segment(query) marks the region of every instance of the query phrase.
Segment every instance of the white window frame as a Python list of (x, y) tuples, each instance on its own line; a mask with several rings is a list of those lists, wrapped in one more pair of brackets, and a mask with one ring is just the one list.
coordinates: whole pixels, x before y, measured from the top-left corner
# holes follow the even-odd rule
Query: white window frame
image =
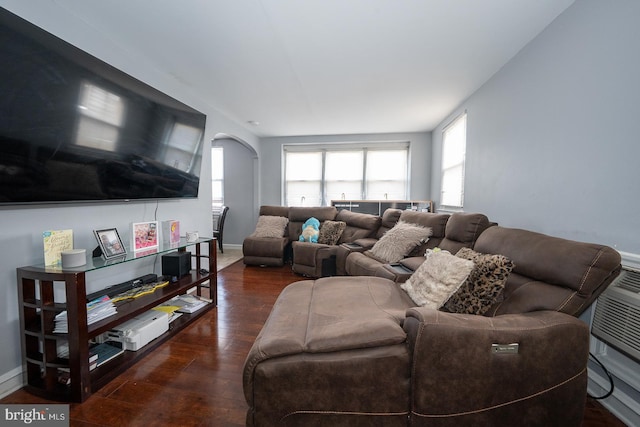
[[(444, 208), (452, 208), (461, 210), (464, 206), (464, 189), (465, 173), (466, 151), (467, 127), (467, 113), (465, 111), (445, 127), (442, 132), (442, 153), (440, 205)], [(462, 138), (462, 140), (454, 139), (455, 138)]]
[(287, 154), (292, 153), (307, 152), (322, 153), (322, 178), (320, 184), (320, 205), (327, 206), (331, 204), (331, 198), (327, 196), (326, 163), (326, 152), (352, 151), (361, 151), (364, 157), (361, 173), (361, 194), (359, 198), (364, 200), (371, 199), (367, 194), (367, 156), (369, 152), (373, 152), (381, 150), (396, 150), (406, 152), (405, 176), (402, 182), (404, 186), (404, 193), (396, 199), (407, 200), (410, 198), (409, 190), (410, 184), (409, 174), (410, 168), (410, 141), (391, 141), (389, 142), (373, 142), (369, 143), (361, 142), (344, 143), (322, 144), (292, 144), (283, 146), (283, 161), (282, 172), (283, 176), (282, 199), (284, 205), (289, 206), (295, 206), (304, 205), (304, 201), (300, 200), (291, 200), (287, 192), (288, 185), (287, 174)]
[[(219, 213), (221, 209), (224, 204), (224, 148), (220, 146), (211, 146), (211, 154), (212, 164), (211, 168), (212, 190), (212, 211), (215, 213)], [(221, 164), (219, 165), (214, 164), (214, 151), (218, 151), (222, 153), (220, 157), (222, 158)], [(216, 183), (220, 183), (221, 192), (220, 197), (216, 197), (213, 193), (213, 188)]]

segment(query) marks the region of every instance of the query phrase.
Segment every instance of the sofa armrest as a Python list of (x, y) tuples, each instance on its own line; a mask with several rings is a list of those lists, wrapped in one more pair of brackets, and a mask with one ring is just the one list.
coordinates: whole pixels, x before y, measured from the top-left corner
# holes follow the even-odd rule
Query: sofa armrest
[(580, 425), (582, 421), (586, 391), (589, 332), (585, 323), (571, 316), (559, 312), (545, 311), (489, 317), (448, 313), (426, 308), (408, 308), (403, 328), (407, 334), (413, 360), (412, 416), (418, 425)]
[(334, 245), (321, 244), (317, 243), (292, 241), (293, 257), (292, 269), (296, 273), (316, 278), (335, 275), (336, 266), (335, 262), (338, 246)]
[(287, 237), (276, 238), (254, 237), (246, 237), (243, 242), (243, 262), (247, 265), (257, 265), (280, 266), (284, 265), (285, 259), (287, 256), (287, 249), (289, 246), (289, 241)]
[(337, 247), (336, 245), (331, 245), (316, 243), (295, 241), (291, 243), (293, 248), (294, 263), (306, 265), (314, 265), (319, 260), (326, 259), (335, 254)]

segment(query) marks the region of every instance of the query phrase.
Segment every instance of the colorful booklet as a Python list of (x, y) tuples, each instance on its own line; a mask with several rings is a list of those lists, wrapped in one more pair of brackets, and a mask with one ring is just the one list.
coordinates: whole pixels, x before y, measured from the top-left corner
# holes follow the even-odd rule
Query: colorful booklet
[(61, 266), (61, 252), (73, 249), (73, 230), (68, 229), (66, 230), (49, 230), (43, 232), (44, 260), (44, 264), (47, 266)]
[(106, 341), (108, 342), (101, 343), (91, 347), (89, 350), (90, 355), (97, 355), (97, 366), (100, 366), (105, 363), (111, 360), (124, 352), (121, 344), (111, 341)]

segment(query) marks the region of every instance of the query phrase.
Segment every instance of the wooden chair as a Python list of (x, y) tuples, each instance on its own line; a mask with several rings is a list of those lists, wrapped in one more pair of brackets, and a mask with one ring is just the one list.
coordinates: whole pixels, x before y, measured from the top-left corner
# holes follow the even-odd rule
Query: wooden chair
[(229, 208), (228, 206), (222, 206), (221, 211), (218, 217), (217, 227), (213, 229), (213, 237), (217, 238), (218, 246), (221, 253), (224, 253), (223, 248), (223, 232), (224, 224), (227, 212), (228, 212)]

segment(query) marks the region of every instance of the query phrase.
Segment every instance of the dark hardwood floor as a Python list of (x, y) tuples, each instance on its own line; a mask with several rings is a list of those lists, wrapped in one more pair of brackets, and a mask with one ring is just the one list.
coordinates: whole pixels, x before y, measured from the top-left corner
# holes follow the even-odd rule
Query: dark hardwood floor
[[(268, 315), (274, 302), (283, 287), (292, 282), (305, 279), (292, 273), (290, 267), (276, 268), (247, 267), (240, 261), (220, 271), (218, 278), (218, 306), (161, 346), (154, 352), (112, 381), (82, 404), (71, 404), (70, 410), (71, 426), (244, 426), (246, 406), (242, 389), (242, 370), (245, 357)], [(590, 399), (585, 412), (583, 427), (625, 426), (596, 401)], [(50, 403), (20, 390), (2, 399), (0, 403)]]

